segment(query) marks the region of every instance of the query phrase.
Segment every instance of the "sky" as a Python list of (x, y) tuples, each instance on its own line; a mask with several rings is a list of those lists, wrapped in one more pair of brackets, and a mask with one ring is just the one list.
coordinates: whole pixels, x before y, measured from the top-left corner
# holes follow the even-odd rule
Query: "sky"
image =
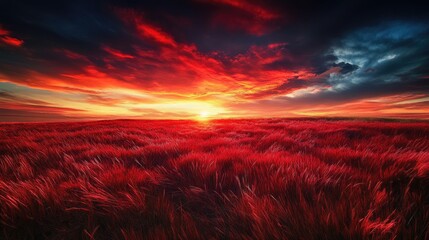
[(10, 122), (43, 121), (56, 121), (129, 118), (136, 119), (258, 118), (277, 117), (345, 117), (408, 118), (429, 119), (429, 13), (429, 7), (417, 2), (407, 1), (401, 3), (370, 1), (299, 1), (292, 3), (288, 1), (227, 0), (153, 1), (29, 1), (3, 0), (0, 4), (0, 121)]

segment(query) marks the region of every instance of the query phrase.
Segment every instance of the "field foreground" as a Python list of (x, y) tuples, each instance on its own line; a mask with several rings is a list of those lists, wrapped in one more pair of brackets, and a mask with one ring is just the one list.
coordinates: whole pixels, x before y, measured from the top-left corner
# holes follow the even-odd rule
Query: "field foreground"
[(383, 122), (379, 121), (266, 119), (268, 120), (222, 120), (207, 122), (179, 121), (108, 121), (77, 123), (21, 124), (0, 124), (0, 239), (429, 239), (429, 123)]

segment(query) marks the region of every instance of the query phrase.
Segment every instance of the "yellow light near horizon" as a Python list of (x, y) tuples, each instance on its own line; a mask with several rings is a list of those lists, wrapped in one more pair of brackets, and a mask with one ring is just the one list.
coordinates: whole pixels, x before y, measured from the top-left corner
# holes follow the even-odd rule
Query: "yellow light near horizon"
[(207, 118), (209, 116), (209, 112), (205, 111), (201, 111), (203, 112), (200, 112), (200, 117), (203, 118)]
[(204, 120), (211, 119), (219, 114), (223, 114), (227, 111), (222, 107), (213, 102), (205, 101), (175, 101), (173, 102), (167, 102), (148, 104), (140, 104), (136, 106), (136, 104), (132, 107), (139, 107), (149, 109), (156, 109), (157, 111), (166, 113), (167, 116), (169, 112), (170, 114), (182, 115), (183, 117), (179, 116), (179, 117), (175, 116), (174, 118), (179, 119), (183, 119), (185, 118), (199, 120)]
[(213, 115), (210, 112), (206, 111), (201, 111), (197, 117), (197, 120), (202, 121), (208, 121), (210, 116)]

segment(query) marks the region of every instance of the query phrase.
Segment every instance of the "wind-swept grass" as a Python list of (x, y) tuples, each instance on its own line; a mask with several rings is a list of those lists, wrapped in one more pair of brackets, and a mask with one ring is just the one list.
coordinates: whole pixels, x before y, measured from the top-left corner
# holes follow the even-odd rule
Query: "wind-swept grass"
[(342, 120), (268, 119), (264, 120), (221, 120), (204, 123), (189, 121), (110, 121), (71, 123), (27, 124), (0, 124), (0, 239), (429, 239), (429, 123), (422, 123)]

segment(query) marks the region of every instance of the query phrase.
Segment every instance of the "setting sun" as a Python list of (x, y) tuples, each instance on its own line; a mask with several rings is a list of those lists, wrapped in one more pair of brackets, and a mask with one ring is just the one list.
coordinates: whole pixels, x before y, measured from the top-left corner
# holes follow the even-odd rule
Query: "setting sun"
[(209, 112), (205, 111), (201, 112), (200, 113), (200, 117), (203, 118), (207, 118), (209, 116)]
[(201, 111), (198, 116), (197, 119), (201, 121), (207, 121), (212, 114), (210, 112), (206, 111)]

